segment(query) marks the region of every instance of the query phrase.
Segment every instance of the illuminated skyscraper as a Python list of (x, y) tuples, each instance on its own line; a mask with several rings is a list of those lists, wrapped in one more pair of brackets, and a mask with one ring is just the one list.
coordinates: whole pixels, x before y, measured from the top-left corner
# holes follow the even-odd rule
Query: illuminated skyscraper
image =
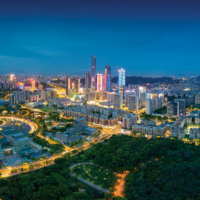
[(11, 74), (10, 77), (10, 81), (12, 81), (13, 82), (15, 77), (14, 74)]
[(103, 89), (103, 75), (101, 74), (97, 74), (97, 91), (102, 91)]
[(124, 89), (124, 93), (122, 94), (125, 94), (125, 71), (122, 67), (119, 71), (118, 69), (118, 93), (120, 93), (120, 86), (122, 88), (123, 85), (124, 87), (123, 86)]
[(88, 88), (92, 87), (91, 86), (91, 81), (90, 72), (86, 72), (85, 75), (85, 86)]
[(32, 89), (35, 89), (35, 80), (32, 80)]
[(110, 65), (107, 65), (105, 68), (105, 73), (104, 86), (104, 90), (105, 90), (110, 92), (111, 90), (111, 70)]
[(70, 92), (75, 94), (79, 93), (80, 85), (80, 79), (68, 79), (70, 78), (66, 79), (66, 94), (71, 97)]
[(91, 85), (94, 89), (96, 86), (96, 56), (94, 55), (92, 55), (91, 60)]

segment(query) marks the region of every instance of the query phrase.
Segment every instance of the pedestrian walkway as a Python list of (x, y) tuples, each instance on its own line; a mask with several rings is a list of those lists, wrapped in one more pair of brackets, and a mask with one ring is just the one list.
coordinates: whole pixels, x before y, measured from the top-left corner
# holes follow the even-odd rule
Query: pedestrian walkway
[[(76, 176), (78, 180), (79, 180), (85, 183), (98, 190), (106, 193), (110, 193), (110, 190), (99, 187), (99, 186), (92, 183), (86, 180), (75, 175), (71, 173), (70, 172), (70, 176)], [(78, 163), (70, 166), (69, 168), (70, 170), (76, 166), (83, 164), (89, 164), (99, 166), (109, 171), (111, 171), (115, 173), (119, 174), (119, 173), (108, 169), (104, 167), (94, 163), (86, 162), (81, 162), (83, 163)], [(121, 173), (120, 175), (122, 175)]]
[(78, 180), (79, 180), (94, 188), (102, 192), (109, 193), (110, 193), (110, 190), (105, 189), (98, 186), (86, 180), (75, 175), (71, 173), (68, 175), (72, 176), (76, 176)]

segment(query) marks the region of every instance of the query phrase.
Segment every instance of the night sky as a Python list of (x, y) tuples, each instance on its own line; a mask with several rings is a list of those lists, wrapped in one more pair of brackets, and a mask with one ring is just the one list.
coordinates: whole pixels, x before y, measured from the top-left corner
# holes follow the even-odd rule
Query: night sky
[(119, 68), (123, 67), (126, 71), (126, 75), (140, 76), (187, 75), (200, 75), (200, 0), (130, 0), (59, 0), (0, 0), (0, 72), (10, 72), (18, 70), (18, 72), (40, 74), (74, 74), (81, 75), (90, 70), (91, 60), (91, 55), (95, 54), (97, 58), (97, 72), (103, 73), (106, 65), (111, 65), (112, 74), (116, 75)]

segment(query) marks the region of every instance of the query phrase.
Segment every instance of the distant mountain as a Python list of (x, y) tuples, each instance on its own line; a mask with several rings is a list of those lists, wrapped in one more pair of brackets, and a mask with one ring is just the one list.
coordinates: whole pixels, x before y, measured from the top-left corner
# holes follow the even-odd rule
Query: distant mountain
[[(129, 76), (131, 77), (126, 77), (126, 85), (128, 86), (130, 84), (139, 84), (152, 83), (150, 84), (155, 83), (173, 83), (177, 82), (176, 83), (180, 81), (176, 80), (172, 80), (174, 79), (171, 77), (143, 77)], [(118, 77), (114, 77), (113, 79), (112, 77), (112, 82), (114, 83), (118, 83)]]

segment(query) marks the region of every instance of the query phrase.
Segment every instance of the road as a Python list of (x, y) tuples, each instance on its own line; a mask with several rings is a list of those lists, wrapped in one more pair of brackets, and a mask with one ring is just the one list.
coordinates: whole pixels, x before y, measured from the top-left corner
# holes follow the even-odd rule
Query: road
[[(65, 148), (65, 152), (64, 152), (61, 154), (50, 157), (52, 158), (48, 158), (32, 163), (28, 163), (24, 165), (21, 165), (17, 167), (9, 167), (5, 169), (0, 169), (0, 174), (1, 172), (2, 177), (6, 177), (14, 175), (16, 175), (11, 173), (12, 170), (19, 169), (23, 168), (25, 172), (32, 171), (41, 168), (45, 166), (51, 165), (53, 164), (55, 159), (58, 158), (62, 157), (63, 155), (64, 154), (70, 152), (72, 156), (73, 155), (72, 152), (74, 150), (78, 150), (78, 152), (84, 150), (85, 150), (91, 147), (91, 143), (97, 143), (102, 142), (106, 139), (109, 139), (113, 134), (117, 134), (120, 132), (121, 128), (121, 126), (120, 125), (116, 125), (113, 129), (111, 127), (107, 127), (103, 128), (102, 133), (103, 134), (99, 137), (87, 142), (80, 147), (78, 148)], [(33, 165), (35, 166), (34, 169), (33, 169), (28, 166)]]
[(114, 194), (116, 196), (124, 197), (123, 191), (124, 191), (125, 180), (124, 180), (126, 176), (129, 172), (125, 172), (124, 174), (118, 174), (119, 180), (118, 178), (117, 184), (114, 189), (115, 189)]
[[(80, 177), (77, 177), (76, 175), (77, 179), (79, 180), (94, 188), (102, 192), (109, 193), (110, 193), (110, 190), (105, 189), (100, 187), (99, 186), (92, 183)], [(71, 173), (68, 175), (73, 176), (75, 176), (75, 175)]]

